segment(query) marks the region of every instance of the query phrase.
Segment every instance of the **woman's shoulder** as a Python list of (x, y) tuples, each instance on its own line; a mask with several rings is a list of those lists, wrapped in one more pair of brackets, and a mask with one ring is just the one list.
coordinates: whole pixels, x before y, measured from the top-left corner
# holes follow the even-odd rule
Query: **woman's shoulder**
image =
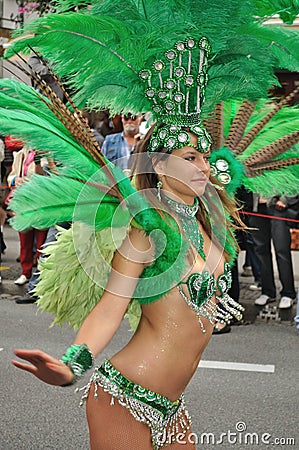
[(153, 248), (153, 244), (150, 238), (143, 229), (138, 228), (134, 226), (132, 226), (128, 234), (127, 238), (134, 249), (138, 252), (140, 252), (141, 259), (143, 260), (142, 255), (143, 251), (144, 253), (143, 257), (144, 255), (148, 260), (148, 254), (152, 252), (151, 251)]
[(118, 260), (126, 261), (126, 263), (141, 264), (145, 267), (151, 264), (154, 260), (154, 248), (149, 238), (144, 231), (133, 226), (132, 225), (121, 245), (117, 249), (114, 256), (114, 260), (120, 261)]

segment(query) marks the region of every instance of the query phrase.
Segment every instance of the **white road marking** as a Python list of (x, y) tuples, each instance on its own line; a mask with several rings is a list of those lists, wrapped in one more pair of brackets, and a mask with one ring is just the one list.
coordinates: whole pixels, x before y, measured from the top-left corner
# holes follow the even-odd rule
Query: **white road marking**
[(233, 362), (219, 361), (215, 361), (201, 360), (198, 366), (200, 368), (222, 369), (231, 370), (246, 371), (257, 372), (274, 373), (275, 369), (275, 365), (264, 365), (260, 364), (242, 363)]

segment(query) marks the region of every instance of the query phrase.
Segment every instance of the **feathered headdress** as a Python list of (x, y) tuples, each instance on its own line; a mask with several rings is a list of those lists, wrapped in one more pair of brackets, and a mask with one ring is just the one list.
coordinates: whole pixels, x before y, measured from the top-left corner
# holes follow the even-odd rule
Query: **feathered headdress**
[(259, 192), (267, 196), (284, 192), (290, 195), (297, 194), (299, 190), (298, 170), (299, 164), (299, 148), (297, 144), (299, 140), (299, 106), (288, 106), (289, 102), (293, 100), (299, 89), (298, 88), (278, 103), (270, 99), (261, 99), (257, 102), (241, 101), (225, 102), (217, 105), (213, 117), (205, 123), (213, 139), (212, 152), (210, 160), (213, 174), (226, 188), (229, 193), (233, 194), (242, 183), (249, 191)]
[[(259, 6), (254, 0), (224, 0), (220, 6), (217, 0), (121, 0), (116, 4), (110, 0), (95, 1), (91, 8), (72, 13), (51, 14), (27, 24), (6, 54), (8, 58), (16, 52), (28, 51), (28, 45), (40, 51), (46, 59), (55, 65), (55, 70), (76, 93), (74, 99), (80, 109), (87, 106), (91, 109), (108, 108), (111, 114), (152, 111), (154, 121), (167, 124), (166, 129), (155, 132), (151, 144), (151, 150), (156, 150), (161, 144), (170, 151), (180, 144), (190, 143), (182, 128), (188, 126), (199, 126), (191, 131), (199, 137), (198, 149), (205, 152), (211, 140), (199, 122), (212, 111), (217, 103), (234, 98), (247, 98), (251, 100), (265, 96), (269, 87), (278, 82), (273, 74), (274, 68), (282, 67), (291, 70), (297, 70), (299, 58), (298, 33), (279, 27), (266, 27), (262, 25), (262, 18), (256, 15)], [(60, 8), (65, 9), (65, 1)]]

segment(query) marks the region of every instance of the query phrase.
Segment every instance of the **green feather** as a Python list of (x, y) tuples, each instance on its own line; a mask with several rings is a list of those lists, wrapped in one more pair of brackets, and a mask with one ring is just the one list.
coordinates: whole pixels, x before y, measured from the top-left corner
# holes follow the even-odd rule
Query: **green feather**
[(298, 34), (298, 30), (288, 29), (282, 27), (278, 28), (274, 26), (263, 26), (256, 30), (247, 29), (248, 34), (264, 42), (264, 46), (270, 46), (271, 52), (276, 58), (276, 69), (287, 69), (291, 71), (299, 71), (299, 57)]
[(51, 2), (55, 11), (56, 12), (60, 13), (70, 11), (75, 9), (76, 8), (81, 7), (79, 8), (88, 7), (92, 2), (89, 0), (59, 0), (55, 1)]
[(57, 223), (67, 221), (81, 221), (97, 229), (101, 229), (109, 226), (118, 227), (124, 226), (129, 222), (130, 216), (129, 211), (119, 206), (119, 201), (113, 197), (106, 195), (100, 190), (87, 184), (62, 176), (57, 176), (53, 175), (49, 177), (37, 175), (33, 175), (28, 182), (23, 183), (21, 186), (14, 190), (14, 194), (9, 206), (16, 213), (11, 220), (13, 227), (19, 231), (23, 231), (33, 226), (39, 229), (49, 228)]
[(290, 195), (297, 195), (299, 191), (299, 186), (298, 167), (293, 166), (286, 169), (282, 169), (265, 172), (261, 175), (253, 178), (248, 177), (244, 178), (243, 183), (246, 189), (253, 192), (258, 192), (265, 196), (272, 196), (276, 194), (283, 195), (281, 194)]
[(291, 25), (299, 13), (299, 0), (292, 0), (291, 2), (287, 0), (255, 0), (256, 14), (261, 17), (267, 17), (271, 18), (273, 16), (278, 14), (283, 22)]
[[(87, 180), (99, 170), (99, 167), (86, 151), (83, 147), (81, 147), (71, 135), (62, 133), (44, 119), (27, 111), (10, 111), (0, 107), (0, 132), (3, 134), (11, 134), (21, 139), (31, 148), (42, 151), (51, 152), (55, 160), (63, 164), (60, 168), (60, 172), (66, 176), (78, 177), (82, 180)], [(102, 171), (101, 183), (107, 182)]]
[[(252, 0), (224, 0), (221, 4), (221, 14), (219, 14), (219, 0), (183, 1), (149, 0), (145, 1), (123, 0), (118, 2), (117, 9), (112, 1), (98, 1), (93, 4), (92, 10), (85, 10), (75, 13), (52, 14), (33, 21), (26, 25), (20, 39), (14, 42), (11, 48), (7, 50), (6, 57), (10, 57), (15, 51), (26, 50), (28, 44), (41, 51), (46, 58), (55, 63), (55, 69), (61, 77), (66, 77), (71, 86), (76, 88), (79, 107), (87, 105), (91, 108), (109, 108), (113, 114), (130, 110), (137, 112), (151, 110), (151, 105), (144, 95), (144, 87), (137, 73), (144, 68), (150, 68), (155, 60), (179, 40), (191, 35), (197, 40), (203, 35), (208, 37), (212, 46), (208, 72), (210, 79), (206, 91), (207, 100), (203, 110), (206, 115), (219, 101), (235, 98), (257, 98), (265, 95), (269, 87), (277, 82), (273, 74), (275, 68), (280, 67), (291, 70), (297, 70), (299, 65), (298, 32), (290, 32), (282, 27), (270, 28), (261, 25), (262, 18), (256, 16), (256, 3)], [(62, 50), (61, 40), (64, 44)], [(57, 48), (61, 49), (57, 54)]]
[(131, 331), (135, 331), (137, 329), (141, 316), (142, 311), (140, 305), (136, 299), (132, 299), (129, 304), (125, 315), (125, 319), (127, 319), (130, 325), (131, 329)]
[(35, 150), (50, 152), (55, 160), (59, 162), (59, 173), (71, 177), (86, 181), (97, 173), (97, 182), (107, 184), (107, 179), (103, 172), (99, 170), (99, 166), (86, 150), (77, 142), (75, 138), (64, 126), (44, 102), (43, 99), (48, 103), (48, 99), (46, 99), (34, 89), (22, 83), (13, 80), (3, 79), (0, 82), (0, 132), (5, 135), (10, 134), (18, 137), (22, 140), (30, 147)]
[(49, 245), (43, 252), (48, 256), (39, 263), (40, 280), (35, 289), (35, 293), (39, 298), (37, 303), (40, 309), (55, 316), (52, 326), (56, 324), (61, 326), (66, 322), (73, 328), (78, 329), (87, 315), (100, 299), (111, 269), (111, 262), (115, 249), (119, 247), (127, 232), (127, 227), (121, 228), (112, 232), (110, 228), (95, 233), (94, 228), (81, 223), (76, 223), (68, 230), (60, 230), (56, 242)]
[[(299, 165), (296, 165), (264, 172), (253, 177), (248, 177), (245, 172), (242, 176), (242, 171), (237, 170), (237, 176), (233, 175), (232, 186), (228, 185), (228, 192), (234, 191), (235, 187), (242, 184), (249, 190), (254, 192), (258, 192), (265, 196), (271, 196), (276, 192), (283, 193), (287, 195), (295, 195), (299, 190)], [(240, 164), (247, 158), (264, 147), (285, 136), (291, 133), (299, 131), (299, 110), (297, 105), (293, 106), (283, 106), (262, 129), (247, 148), (240, 154), (235, 157), (236, 161)], [(261, 120), (273, 109), (273, 100), (266, 98), (258, 101), (245, 129), (244, 136)], [(228, 135), (232, 121), (238, 110), (242, 101), (235, 101), (233, 102), (225, 102), (223, 106), (224, 134), (224, 138)], [(299, 145), (295, 145), (294, 147), (275, 157), (274, 160), (283, 160), (289, 158), (299, 157)], [(218, 159), (227, 159), (221, 149), (212, 151), (211, 160), (213, 164)], [(230, 161), (230, 171), (232, 172), (231, 168), (235, 165)]]
[[(289, 134), (293, 132), (297, 132), (299, 129), (299, 110), (298, 106), (284, 106), (281, 110), (277, 112), (255, 138), (251, 144), (247, 148), (238, 158), (241, 161), (253, 154), (258, 150)], [(260, 120), (272, 109), (265, 100), (259, 102), (258, 107), (260, 110), (257, 114), (253, 114), (248, 124), (245, 134)]]

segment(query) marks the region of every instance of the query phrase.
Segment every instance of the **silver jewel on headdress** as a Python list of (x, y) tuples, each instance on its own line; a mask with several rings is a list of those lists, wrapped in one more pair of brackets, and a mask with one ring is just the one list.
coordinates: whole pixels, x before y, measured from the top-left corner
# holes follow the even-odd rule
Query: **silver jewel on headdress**
[(229, 166), (228, 162), (224, 159), (218, 159), (215, 163), (211, 164), (211, 174), (217, 178), (223, 184), (228, 184), (230, 183), (232, 179), (230, 173)]
[[(211, 142), (211, 138), (203, 126), (200, 119), (201, 108), (204, 101), (204, 93), (207, 82), (207, 73), (208, 55), (210, 51), (210, 46), (207, 38), (203, 37), (198, 41), (190, 37), (183, 41), (176, 42), (174, 48), (166, 51), (163, 58), (156, 60), (151, 69), (144, 69), (140, 71), (139, 76), (147, 85), (145, 95), (152, 104), (152, 109), (159, 125), (153, 133), (149, 146), (149, 152), (154, 152), (163, 147), (170, 152), (177, 148), (191, 144), (189, 133), (183, 129), (186, 128), (198, 137), (197, 150), (201, 152), (207, 152)], [(175, 124), (177, 128), (170, 128)]]

